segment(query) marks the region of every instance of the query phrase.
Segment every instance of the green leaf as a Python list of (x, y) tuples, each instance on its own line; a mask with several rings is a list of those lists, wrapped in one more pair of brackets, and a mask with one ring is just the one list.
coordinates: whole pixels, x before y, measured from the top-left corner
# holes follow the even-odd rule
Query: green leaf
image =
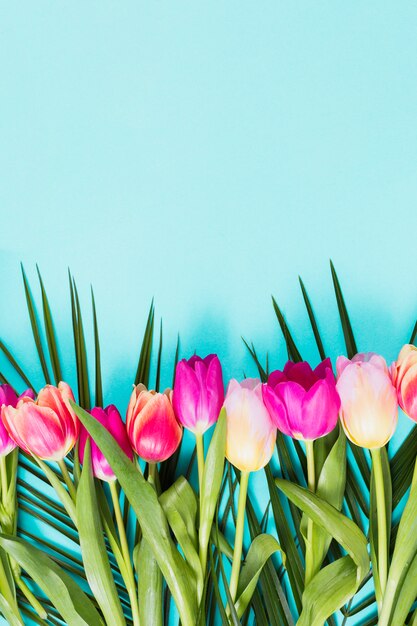
[(76, 508), (81, 550), (87, 579), (91, 589), (101, 609), (107, 624), (111, 626), (125, 626), (126, 624), (110, 567), (103, 534), (91, 463), (90, 439), (88, 439), (85, 449), (83, 467), (77, 493), (77, 501)]
[(388, 579), (380, 616), (379, 626), (398, 626), (394, 622), (392, 617), (396, 604), (401, 597), (404, 584), (409, 575), (409, 570), (410, 566), (417, 554), (417, 484), (415, 480), (411, 488), (408, 500), (405, 506), (398, 529), (394, 550), (389, 571)]
[(135, 379), (135, 385), (141, 383), (148, 387), (149, 383), (150, 365), (152, 350), (154, 323), (154, 308), (153, 299), (152, 299), (144, 335), (141, 346), (141, 348)]
[(68, 492), (65, 488), (55, 472), (43, 461), (37, 457), (34, 456), (34, 458), (45, 474), (65, 508), (72, 521), (76, 526), (76, 511), (74, 503), (70, 496)]
[(162, 598), (163, 588), (161, 571), (149, 545), (145, 539), (142, 539), (137, 555), (136, 568), (138, 572), (138, 589), (139, 607), (140, 623), (144, 625), (149, 624), (153, 626), (163, 626)]
[(24, 569), (50, 600), (62, 616), (65, 621), (72, 626), (102, 626), (103, 622), (99, 614), (87, 596), (71, 577), (49, 557), (37, 548), (18, 538), (0, 535), (0, 544), (11, 557)]
[(30, 388), (36, 393), (34, 386), (32, 384), (24, 372), (15, 359), (10, 351), (6, 346), (3, 341), (0, 341), (0, 349), (3, 353), (10, 364), (16, 372), (29, 388)]
[(118, 479), (138, 519), (143, 535), (148, 542), (174, 598), (184, 626), (195, 626), (195, 616), (197, 611), (196, 598), (191, 596), (189, 585), (190, 569), (177, 551), (171, 538), (166, 518), (152, 485), (148, 484), (135, 464), (130, 461), (120, 448), (108, 431), (88, 413), (79, 407), (75, 403), (71, 403), (80, 420), (103, 453)]
[[(251, 599), (256, 587), (261, 572), (265, 564), (274, 553), (281, 550), (279, 543), (273, 536), (266, 534), (259, 534), (253, 541), (248, 551), (245, 562), (240, 573), (237, 594), (236, 611), (239, 618), (242, 616)], [(285, 555), (283, 557), (285, 561)]]
[(273, 307), (283, 334), (287, 347), (288, 354), (288, 358), (292, 361), (297, 362), (302, 361), (301, 355), (297, 348), (293, 338), (289, 330), (284, 317), (277, 303), (272, 296)]
[(320, 357), (322, 361), (326, 358), (326, 354), (324, 349), (322, 340), (319, 332), (317, 323), (310, 300), (307, 292), (301, 277), (299, 277), (299, 281), (302, 292), (303, 297), (311, 325)]
[(297, 626), (324, 626), (327, 619), (347, 601), (352, 597), (357, 588), (357, 568), (355, 563), (350, 556), (345, 556), (325, 567), (316, 574), (307, 587), (303, 595), (303, 610), (297, 623)]
[(5, 617), (9, 626), (22, 626), (24, 623), (16, 607), (9, 604), (9, 603), (4, 596), (0, 594), (0, 610), (1, 614)]
[(92, 287), (91, 288), (92, 307), (93, 317), (94, 334), (95, 356), (95, 405), (102, 407), (103, 405), (103, 391), (102, 384), (101, 361), (101, 356), (99, 335), (97, 317), (95, 301), (94, 294)]
[[(316, 494), (340, 512), (343, 502), (346, 479), (346, 437), (342, 429), (340, 428), (338, 437), (322, 467), (319, 477), (316, 490)], [(332, 539), (332, 535), (320, 526), (313, 526), (313, 569), (314, 573), (318, 572), (326, 555)], [(307, 528), (307, 517), (304, 513), (302, 523), (304, 536), (306, 536)]]
[(358, 351), (354, 337), (349, 315), (346, 306), (338, 277), (332, 261), (330, 261), (331, 273), (340, 317), (342, 326), (348, 358), (351, 359)]
[(155, 386), (155, 390), (159, 392), (160, 388), (161, 365), (162, 354), (163, 344), (163, 331), (162, 320), (161, 318), (160, 324), (160, 328), (159, 343), (157, 361), (156, 373)]
[(224, 464), (226, 444), (226, 410), (222, 409), (216, 425), (206, 458), (202, 479), (202, 485), (200, 497), (200, 515), (199, 538), (200, 554), (202, 557), (203, 568), (205, 571), (205, 566), (208, 546), (215, 512), (224, 471)]
[[(417, 554), (413, 559), (407, 571), (407, 574), (401, 587), (401, 592), (396, 603), (389, 623), (393, 626), (404, 624), (417, 596)], [(412, 620), (410, 624), (414, 623)]]
[(50, 306), (39, 268), (36, 265), (41, 290), (43, 311), (44, 323), (45, 331), (49, 353), (49, 355), (55, 382), (56, 385), (63, 380), (55, 332)]
[(189, 580), (190, 588), (197, 586), (198, 592), (200, 597), (202, 592), (204, 583), (204, 578), (197, 550), (197, 534), (196, 527), (197, 505), (197, 499), (192, 488), (186, 479), (181, 476), (172, 486), (159, 497), (160, 502), (169, 524), (184, 554), (186, 560), (192, 569), (195, 577)]
[(52, 383), (48, 369), (42, 343), (36, 310), (30, 288), (23, 265), (21, 263), (21, 269), (26, 299), (27, 306), (31, 324), (32, 332), (45, 380), (46, 383)]

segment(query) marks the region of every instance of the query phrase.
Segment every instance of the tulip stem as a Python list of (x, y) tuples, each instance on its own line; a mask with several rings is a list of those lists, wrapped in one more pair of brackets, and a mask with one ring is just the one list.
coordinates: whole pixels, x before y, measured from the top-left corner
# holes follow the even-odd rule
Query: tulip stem
[[(313, 546), (313, 540), (314, 528), (313, 521), (308, 517), (307, 528), (307, 535), (305, 561), (305, 587), (310, 582), (315, 573), (314, 569)], [(309, 490), (314, 493), (316, 488), (314, 451), (314, 440), (305, 440), (307, 463), (307, 481)]]
[(120, 505), (116, 484), (115, 480), (109, 483), (110, 489), (119, 536), (123, 559), (125, 563), (128, 580), (125, 580), (126, 587), (130, 598), (133, 621), (134, 626), (139, 626), (139, 612), (138, 599), (136, 591), (136, 585), (127, 537)]
[(20, 576), (15, 576), (15, 582), (37, 614), (41, 619), (45, 620), (48, 618), (48, 614), (42, 605), (34, 595), (25, 582)]
[(1, 485), (1, 496), (3, 505), (6, 505), (7, 500), (8, 488), (7, 468), (6, 461), (6, 456), (2, 455), (0, 458)]
[(197, 459), (198, 468), (199, 488), (200, 498), (201, 496), (203, 475), (205, 462), (204, 455), (204, 445), (203, 434), (195, 434), (196, 439)]
[(250, 472), (242, 471), (241, 473), (239, 495), (236, 528), (235, 540), (233, 556), (232, 569), (229, 588), (231, 597), (234, 603), (236, 596), (241, 565), (244, 529), (245, 510)]
[(378, 535), (378, 571), (382, 598), (384, 595), (387, 581), (388, 569), (388, 553), (386, 507), (385, 496), (384, 477), (383, 473), (380, 448), (371, 450), (375, 485), (377, 513)]
[(63, 459), (57, 462), (61, 470), (62, 475), (71, 497), (74, 502), (76, 501), (76, 490), (73, 481), (72, 481), (67, 468), (64, 460)]

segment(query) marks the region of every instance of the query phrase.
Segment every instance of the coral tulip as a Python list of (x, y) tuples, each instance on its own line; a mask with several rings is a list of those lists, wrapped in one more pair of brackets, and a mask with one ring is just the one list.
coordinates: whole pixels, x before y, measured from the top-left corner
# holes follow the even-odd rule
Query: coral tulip
[(271, 373), (268, 379), (268, 383), (263, 385), (262, 389), (264, 401), (274, 423), (281, 432), (295, 439), (308, 440), (314, 440), (327, 434), (333, 430), (337, 424), (340, 405), (340, 399), (336, 390), (336, 385), (331, 365), (330, 359), (326, 359), (313, 370), (307, 362), (294, 363), (290, 361), (286, 364), (283, 371), (278, 370)]
[[(7, 406), (15, 407), (20, 399), (25, 396), (34, 399), (34, 392), (29, 388), (18, 397), (17, 395), (11, 386), (7, 384), (0, 385), (0, 407)], [(5, 456), (15, 448), (17, 444), (11, 438), (2, 421), (0, 418), (0, 456)]]
[(177, 420), (171, 401), (171, 391), (167, 389), (164, 393), (158, 393), (152, 390), (147, 390), (144, 385), (140, 384), (133, 389), (127, 412), (126, 427), (132, 447), (140, 457), (150, 463), (157, 463), (166, 460), (175, 452), (179, 445), (182, 437), (182, 427)]
[(211, 354), (203, 359), (198, 356), (193, 356), (189, 360), (183, 359), (177, 364), (173, 395), (173, 405), (177, 418), (184, 427), (196, 434), (202, 434), (215, 423), (218, 418), (224, 399), (224, 391), (221, 365), (217, 355)]
[(376, 449), (385, 445), (393, 435), (397, 423), (398, 415), (397, 394), (391, 380), (385, 360), (382, 356), (372, 353), (363, 353), (355, 355), (351, 361), (345, 357), (338, 357), (337, 362), (338, 381), (336, 387), (341, 399), (341, 408), (340, 415), (342, 424), (346, 434), (353, 443), (365, 448)]
[(391, 373), (394, 386), (396, 387), (399, 405), (406, 414), (412, 419), (417, 422), (417, 348), (413, 345), (409, 344), (402, 347), (397, 360), (391, 367)]
[(70, 388), (65, 382), (60, 382), (58, 387), (47, 385), (40, 391), (36, 400), (26, 396), (20, 399), (15, 408), (11, 406), (2, 406), (2, 418), (5, 426), (10, 436), (21, 449), (42, 459), (58, 461), (62, 460), (75, 444), (79, 433), (79, 422), (69, 403), (74, 397)]
[[(110, 405), (105, 409), (98, 407), (93, 408), (90, 412), (93, 417), (104, 426), (113, 437), (127, 456), (132, 460), (133, 455), (126, 429), (119, 412), (114, 405)], [(98, 479), (108, 482), (114, 481), (116, 478), (109, 464), (95, 442), (91, 439), (91, 457), (93, 473)], [(79, 458), (82, 464), (84, 457), (85, 446), (89, 436), (85, 427), (81, 425), (80, 433)]]
[(247, 472), (257, 471), (266, 465), (272, 456), (276, 439), (276, 429), (264, 404), (262, 397), (262, 385), (258, 379), (247, 379), (240, 383), (233, 379), (229, 383), (224, 404), (226, 411), (227, 430), (226, 449), (226, 457), (233, 465), (242, 471)]

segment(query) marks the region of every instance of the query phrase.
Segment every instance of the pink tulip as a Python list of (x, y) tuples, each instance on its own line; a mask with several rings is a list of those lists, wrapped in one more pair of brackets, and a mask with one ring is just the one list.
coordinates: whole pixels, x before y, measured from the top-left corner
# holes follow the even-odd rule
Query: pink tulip
[(188, 361), (184, 359), (177, 364), (173, 396), (173, 405), (177, 418), (183, 426), (196, 434), (202, 434), (215, 423), (218, 418), (224, 399), (224, 391), (221, 365), (217, 356), (212, 354), (203, 359), (198, 356), (191, 357)]
[[(110, 405), (105, 409), (98, 407), (93, 408), (90, 412), (93, 417), (104, 426), (113, 437), (124, 452), (132, 461), (133, 455), (126, 429), (119, 412), (114, 405)], [(108, 482), (113, 482), (116, 478), (109, 464), (95, 442), (91, 439), (91, 455), (93, 474), (101, 480)], [(82, 464), (84, 460), (85, 447), (89, 434), (82, 424), (80, 428), (79, 449), (79, 459)]]
[(157, 463), (166, 460), (175, 452), (179, 445), (182, 437), (182, 427), (177, 420), (171, 401), (172, 392), (168, 389), (163, 393), (158, 393), (152, 390), (147, 390), (144, 385), (139, 384), (134, 389), (128, 406), (126, 424), (127, 431), (132, 447), (141, 458), (150, 463)]
[(391, 374), (393, 383), (396, 388), (399, 404), (403, 411), (412, 419), (417, 422), (417, 348), (413, 345), (409, 344), (402, 347), (397, 360), (391, 367)]
[(40, 391), (36, 401), (26, 396), (20, 399), (15, 408), (8, 406), (2, 407), (2, 418), (5, 426), (10, 436), (21, 449), (42, 459), (58, 461), (63, 459), (72, 448), (77, 440), (79, 432), (79, 422), (69, 403), (69, 399), (74, 400), (73, 394), (69, 386), (61, 381), (57, 387), (48, 384)]
[(350, 360), (342, 356), (337, 358), (337, 370), (338, 376), (337, 389), (341, 399), (341, 409), (340, 414), (342, 425), (348, 438), (357, 445), (365, 448), (376, 449), (385, 445), (393, 435), (396, 427), (398, 416), (397, 396), (396, 391), (392, 383), (386, 363), (383, 357), (373, 353), (362, 353), (356, 355)]
[[(17, 395), (11, 386), (7, 384), (0, 385), (0, 409), (4, 406), (16, 407), (18, 401), (25, 396), (34, 399), (34, 392), (29, 388), (18, 397)], [(1, 419), (0, 420), (0, 456), (5, 456), (15, 448), (17, 444), (12, 440)]]
[(263, 385), (263, 399), (274, 423), (281, 432), (295, 439), (312, 440), (325, 436), (334, 429), (337, 423), (340, 402), (332, 369), (330, 359), (326, 359), (313, 370), (307, 362), (294, 363), (289, 360), (282, 371), (277, 370), (271, 373), (268, 379), (268, 383)]
[(226, 411), (227, 434), (226, 441), (226, 456), (230, 463), (242, 471), (247, 472), (257, 471), (268, 463), (273, 453), (276, 439), (276, 429), (263, 402), (262, 395), (262, 385), (258, 379), (247, 379), (240, 383), (233, 379), (229, 383), (224, 404)]

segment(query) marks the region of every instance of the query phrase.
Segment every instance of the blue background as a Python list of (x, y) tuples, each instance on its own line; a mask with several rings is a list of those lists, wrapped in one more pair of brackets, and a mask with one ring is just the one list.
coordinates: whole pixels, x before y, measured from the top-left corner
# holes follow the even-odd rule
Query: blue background
[[(263, 358), (268, 349), (273, 365), (282, 364), (286, 351), (270, 303), (271, 292), (278, 298), (305, 357), (318, 361), (298, 284), (298, 273), (304, 278), (315, 308), (328, 353), (335, 355), (344, 351), (327, 259), (333, 258), (342, 283), (360, 348), (380, 351), (391, 361), (411, 333), (417, 311), (416, 277), (417, 107), (416, 3), (407, 2), (217, 2), (42, 2), (4, 3), (0, 10), (0, 48), (2, 95), (0, 100), (1, 336), (30, 371), (40, 372), (26, 314), (19, 264), (22, 259), (33, 283), (38, 261), (50, 297), (68, 380), (74, 382), (72, 339), (66, 270), (69, 265), (77, 280), (83, 308), (88, 311), (90, 282), (94, 285), (101, 333), (106, 401), (126, 406), (150, 300), (155, 295), (157, 315), (163, 317), (165, 337), (163, 382), (169, 384), (177, 331), (181, 337), (182, 354), (219, 352), (227, 377), (255, 373), (240, 336), (253, 340)], [(87, 312), (88, 341), (91, 346), (90, 318)]]

